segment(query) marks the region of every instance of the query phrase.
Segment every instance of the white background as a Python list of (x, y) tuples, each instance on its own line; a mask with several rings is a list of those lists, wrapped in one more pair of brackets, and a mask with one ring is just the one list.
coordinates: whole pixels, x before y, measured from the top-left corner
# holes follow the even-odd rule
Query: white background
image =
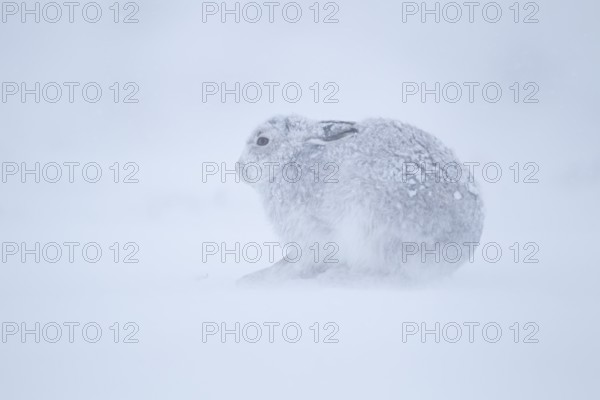
[[(5, 399), (163, 399), (387, 398), (590, 399), (598, 397), (598, 268), (595, 262), (600, 178), (598, 148), (598, 2), (539, 1), (538, 24), (513, 23), (512, 1), (501, 1), (503, 18), (493, 25), (476, 13), (474, 22), (420, 22), (416, 15), (403, 24), (401, 1), (339, 1), (338, 24), (314, 24), (310, 1), (299, 1), (305, 14), (298, 24), (286, 23), (277, 12), (275, 23), (222, 22), (215, 15), (202, 22), (202, 2), (139, 2), (138, 24), (112, 23), (111, 1), (100, 1), (104, 14), (98, 24), (87, 23), (76, 13), (76, 23), (19, 23), (17, 15), (0, 24), (0, 82), (99, 82), (105, 90), (102, 101), (48, 104), (14, 99), (0, 105), (0, 162), (98, 162), (105, 174), (99, 183), (21, 183), (17, 176), (0, 185), (0, 242), (100, 242), (106, 252), (99, 263), (21, 263), (17, 256), (0, 265), (0, 323), (98, 322), (105, 332), (99, 343), (89, 345), (79, 335), (71, 345), (65, 337), (56, 345), (13, 336), (0, 345), (0, 394)], [(415, 125), (441, 138), (463, 161), (498, 162), (507, 174), (496, 184), (480, 180), (487, 214), (482, 242), (499, 242), (505, 249), (513, 243), (536, 242), (540, 247), (538, 264), (514, 263), (508, 251), (499, 263), (477, 262), (463, 266), (450, 280), (412, 289), (301, 287), (250, 291), (237, 288), (234, 280), (269, 263), (202, 261), (202, 242), (277, 242), (255, 192), (247, 185), (213, 179), (202, 183), (202, 162), (235, 163), (252, 128), (274, 115), (291, 113), (317, 119), (361, 120), (370, 117), (394, 118)], [(500, 102), (491, 104), (478, 97), (474, 103), (402, 101), (402, 82), (453, 82), (498, 82), (506, 89)], [(303, 339), (292, 345), (277, 335), (274, 343), (221, 342), (216, 335), (202, 344), (202, 322), (296, 322), (303, 327)], [(202, 82), (272, 82), (299, 82), (306, 91), (300, 101), (220, 102), (217, 97), (202, 103)], [(497, 322), (504, 330), (499, 343), (487, 343), (479, 333), (472, 344), (464, 337), (457, 343), (421, 341), (417, 335), (402, 343), (402, 323)], [(138, 184), (112, 184), (109, 165), (135, 161), (140, 167)], [(135, 241), (140, 247), (138, 264), (112, 263), (108, 245)], [(115, 82), (139, 84), (138, 104), (113, 104), (108, 86)], [(314, 83), (336, 82), (340, 88), (337, 104), (314, 103), (308, 87)], [(109, 325), (131, 321), (139, 324), (138, 344), (113, 343)], [(540, 87), (537, 104), (513, 103), (508, 86), (535, 81)], [(513, 183), (509, 165), (535, 161), (540, 167), (537, 184)], [(334, 321), (340, 327), (335, 344), (314, 343), (309, 325)], [(513, 343), (511, 324), (538, 323), (537, 344)]]

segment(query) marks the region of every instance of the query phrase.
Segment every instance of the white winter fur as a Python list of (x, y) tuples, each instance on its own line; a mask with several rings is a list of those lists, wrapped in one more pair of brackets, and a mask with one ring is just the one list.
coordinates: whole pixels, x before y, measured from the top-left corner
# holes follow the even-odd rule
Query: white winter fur
[[(298, 243), (304, 250), (302, 259), (294, 264), (283, 261), (270, 268), (249, 276), (246, 280), (259, 281), (301, 278), (315, 278), (336, 280), (378, 278), (405, 281), (417, 281), (447, 274), (464, 262), (466, 255), (458, 262), (422, 262), (415, 257), (403, 263), (403, 242), (419, 243), (433, 248), (435, 244), (475, 242), (480, 239), (483, 223), (482, 202), (467, 169), (463, 169), (461, 179), (455, 182), (430, 180), (423, 180), (420, 174), (408, 180), (404, 169), (407, 163), (435, 165), (460, 164), (452, 152), (434, 137), (414, 127), (391, 120), (375, 119), (357, 123), (329, 121), (319, 122), (296, 116), (273, 118), (253, 132), (240, 159), (241, 164), (258, 163), (276, 163), (281, 166), (292, 163), (300, 167), (303, 176), (296, 182), (284, 179), (282, 169), (276, 169), (271, 181), (267, 172), (253, 185), (262, 197), (267, 212), (282, 241)], [(336, 262), (324, 262), (322, 253), (317, 261), (310, 249), (317, 242), (323, 252), (324, 244), (333, 243), (340, 248), (335, 255)], [(336, 174), (323, 170), (326, 165), (338, 168)], [(319, 171), (318, 180), (314, 176), (315, 164)]]

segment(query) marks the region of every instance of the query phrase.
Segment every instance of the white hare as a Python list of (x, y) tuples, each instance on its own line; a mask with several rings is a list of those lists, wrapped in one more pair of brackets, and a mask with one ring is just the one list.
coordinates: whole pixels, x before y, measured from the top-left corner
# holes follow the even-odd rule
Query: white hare
[(414, 127), (393, 120), (373, 119), (358, 123), (335, 121), (314, 121), (297, 116), (273, 118), (257, 128), (250, 136), (238, 165), (245, 181), (251, 183), (260, 193), (268, 215), (284, 244), (293, 243), (293, 254), (270, 267), (245, 277), (243, 281), (267, 281), (298, 278), (355, 279), (363, 280), (372, 278), (407, 281), (448, 274), (466, 259), (481, 235), (483, 224), (482, 202), (468, 169), (459, 163), (454, 154), (435, 137)]

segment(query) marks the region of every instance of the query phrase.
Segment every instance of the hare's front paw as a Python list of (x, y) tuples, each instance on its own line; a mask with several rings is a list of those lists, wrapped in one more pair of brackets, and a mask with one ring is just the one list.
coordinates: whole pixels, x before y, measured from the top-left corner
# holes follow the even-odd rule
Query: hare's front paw
[(276, 283), (286, 281), (305, 279), (312, 279), (328, 271), (330, 269), (326, 265), (320, 264), (311, 264), (309, 265), (297, 263), (291, 263), (283, 259), (270, 267), (247, 275), (246, 275), (239, 279), (238, 283), (243, 285), (250, 284), (263, 284)]

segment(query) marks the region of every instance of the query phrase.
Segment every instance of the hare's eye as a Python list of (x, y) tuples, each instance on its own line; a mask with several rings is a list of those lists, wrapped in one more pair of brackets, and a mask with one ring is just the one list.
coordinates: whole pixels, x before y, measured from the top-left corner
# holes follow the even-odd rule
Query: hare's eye
[(265, 137), (259, 137), (257, 141), (257, 145), (262, 146), (264, 146), (268, 144), (269, 143), (269, 139)]

